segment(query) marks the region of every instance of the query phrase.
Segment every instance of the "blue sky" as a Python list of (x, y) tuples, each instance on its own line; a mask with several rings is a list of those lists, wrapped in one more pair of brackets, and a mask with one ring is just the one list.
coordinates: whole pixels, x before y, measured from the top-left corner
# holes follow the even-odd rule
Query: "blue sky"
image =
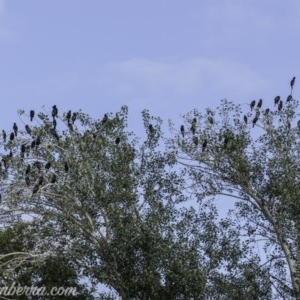
[[(0, 126), (7, 128), (15, 117), (18, 108), (39, 110), (43, 104), (50, 108), (55, 103), (61, 111), (81, 109), (97, 118), (109, 111), (117, 111), (123, 103), (128, 105), (131, 121), (141, 124), (140, 111), (148, 107), (153, 114), (180, 122), (180, 116), (194, 108), (203, 109), (208, 106), (216, 106), (223, 97), (241, 103), (262, 97), (265, 103), (273, 101), (274, 96), (288, 94), (290, 78), (299, 74), (300, 1), (296, 0), (283, 1), (279, 0), (245, 0), (241, 1), (229, 0), (176, 1), (156, 0), (149, 1), (133, 0), (122, 1), (78, 0), (41, 1), (37, 0), (0, 0), (0, 96), (2, 104)], [(296, 81), (294, 97), (299, 94)]]

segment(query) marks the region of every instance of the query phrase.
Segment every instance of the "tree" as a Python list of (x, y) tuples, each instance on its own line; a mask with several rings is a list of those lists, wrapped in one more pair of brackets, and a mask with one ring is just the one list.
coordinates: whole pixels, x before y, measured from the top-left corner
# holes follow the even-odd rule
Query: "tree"
[[(3, 150), (1, 174), (1, 224), (11, 230), (18, 224), (26, 224), (27, 240), (35, 243), (29, 247), (20, 247), (20, 242), (8, 250), (0, 250), (0, 265), (7, 278), (13, 279), (20, 276), (20, 265), (41, 263), (43, 271), (49, 267), (48, 262), (59, 264), (64, 261), (62, 270), (76, 273), (78, 279), (85, 275), (95, 287), (99, 282), (110, 288), (123, 299), (235, 299), (236, 295), (270, 298), (269, 274), (264, 270), (256, 271), (260, 260), (239, 237), (239, 231), (230, 219), (218, 220), (217, 210), (209, 199), (198, 207), (192, 207), (199, 195), (188, 195), (186, 169), (178, 168), (175, 153), (162, 144), (161, 120), (150, 116), (148, 111), (142, 112), (147, 138), (142, 142), (127, 130), (127, 107), (123, 107), (117, 114), (105, 114), (103, 119), (95, 120), (78, 111), (73, 119), (70, 112), (60, 115), (57, 106), (51, 114), (42, 113), (26, 115), (24, 111), (19, 112), (25, 125), (30, 118), (35, 123), (28, 128), (18, 128), (18, 136), (2, 143)], [(13, 229), (14, 239), (22, 238), (24, 233)], [(54, 281), (55, 277), (49, 277), (49, 287)], [(34, 271), (26, 274), (34, 278)], [(67, 278), (68, 274), (62, 274), (62, 278)]]
[[(185, 127), (197, 123), (196, 132), (182, 137), (179, 131), (176, 137), (170, 140), (170, 145), (176, 154), (180, 162), (186, 166), (195, 192), (203, 199), (209, 196), (221, 195), (236, 198), (236, 221), (243, 230), (249, 243), (259, 243), (265, 251), (265, 261), (258, 270), (268, 271), (273, 287), (274, 299), (300, 299), (300, 202), (300, 166), (299, 162), (300, 152), (300, 139), (298, 101), (293, 98), (279, 107), (280, 96), (276, 96), (274, 109), (260, 106), (254, 107), (253, 100), (245, 113), (240, 106), (226, 100), (222, 100), (221, 106), (215, 110), (207, 109), (205, 113), (194, 110), (185, 116)], [(195, 135), (198, 139), (200, 144), (207, 140), (205, 151), (193, 143)], [(213, 118), (214, 122), (209, 122), (209, 118)]]

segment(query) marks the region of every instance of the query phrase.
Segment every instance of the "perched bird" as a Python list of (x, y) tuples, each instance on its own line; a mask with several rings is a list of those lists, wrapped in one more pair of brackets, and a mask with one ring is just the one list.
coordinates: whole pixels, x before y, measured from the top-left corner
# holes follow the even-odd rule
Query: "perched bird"
[(28, 164), (25, 171), (25, 175), (27, 176), (30, 172), (31, 168), (30, 164)]
[(154, 133), (154, 129), (152, 124), (148, 124), (150, 125), (148, 127), (151, 134)]
[(6, 142), (6, 139), (7, 135), (4, 129), (3, 131), (2, 129), (3, 141)]
[(65, 162), (64, 165), (65, 172), (68, 172), (69, 171), (69, 167), (67, 162)]
[(73, 131), (74, 129), (72, 123), (68, 121), (68, 127), (70, 131)]
[(39, 146), (41, 143), (41, 139), (39, 135), (36, 139), (35, 144), (36, 142), (36, 146)]
[(57, 178), (55, 174), (53, 174), (51, 178), (51, 181), (50, 181), (53, 185), (55, 183)]
[(102, 120), (102, 124), (105, 124), (107, 122), (108, 118), (107, 114), (104, 114), (104, 116)]
[(291, 89), (293, 89), (293, 85), (294, 87), (296, 77), (293, 77), (290, 83)]
[(280, 96), (276, 96), (274, 99), (274, 103), (275, 107), (279, 102), (280, 100)]
[(193, 135), (194, 135), (196, 131), (196, 127), (195, 123), (192, 123), (192, 125), (190, 129), (191, 130)]
[(115, 141), (116, 145), (119, 145), (120, 141), (120, 137), (117, 137)]
[(253, 122), (253, 128), (258, 120), (258, 117), (257, 116), (253, 119), (252, 124)]
[(290, 102), (293, 98), (292, 95), (288, 95), (286, 102)]
[(38, 180), (38, 185), (42, 185), (44, 180), (43, 176), (41, 175)]
[(224, 147), (226, 148), (229, 141), (229, 139), (227, 135), (225, 135), (224, 140)]
[(248, 119), (246, 115), (245, 114), (244, 117), (244, 121), (246, 125), (248, 121)]
[(281, 110), (283, 106), (283, 101), (282, 103), (281, 99), (278, 105), (278, 111), (282, 111)]
[(47, 162), (45, 165), (45, 169), (48, 170), (49, 170), (51, 166), (51, 162)]
[(256, 102), (254, 99), (250, 104), (251, 112), (254, 107)]
[(25, 145), (23, 143), (21, 146), (21, 153), (24, 153), (26, 149), (25, 150)]
[(13, 141), (15, 137), (14, 132), (11, 132), (10, 137), (10, 141)]
[(262, 99), (260, 99), (257, 105), (257, 108), (261, 108), (262, 104)]
[(31, 147), (32, 149), (35, 148), (36, 144), (35, 140), (33, 140), (31, 144)]
[(73, 119), (71, 119), (73, 123), (75, 122), (77, 117), (77, 113), (73, 113), (72, 118)]
[(34, 121), (33, 120), (35, 114), (34, 110), (30, 110), (30, 121)]
[(10, 158), (14, 157), (13, 156), (13, 153), (11, 149), (9, 153), (7, 156)]
[(31, 135), (32, 131), (30, 127), (28, 126), (30, 125), (25, 125), (25, 129), (28, 134)]
[(58, 113), (58, 110), (55, 104), (52, 108), (52, 116), (53, 118), (57, 117)]
[(209, 123), (212, 124), (214, 123), (214, 120), (212, 116), (209, 116), (208, 119)]
[(66, 115), (66, 118), (69, 122), (71, 119), (71, 114), (72, 114), (70, 109)]
[(199, 142), (199, 141), (197, 136), (193, 136), (193, 141), (196, 146), (198, 146)]
[(300, 119), (297, 123), (297, 126), (300, 131)]
[(16, 123), (14, 123), (13, 126), (13, 130), (16, 137), (17, 137), (18, 129), (18, 127)]
[(183, 137), (184, 137), (185, 133), (184, 125), (181, 125), (180, 130)]
[(264, 113), (266, 115), (268, 115), (270, 111), (270, 110), (271, 109), (267, 108)]
[(202, 145), (202, 152), (204, 152), (207, 146), (207, 140), (205, 139)]

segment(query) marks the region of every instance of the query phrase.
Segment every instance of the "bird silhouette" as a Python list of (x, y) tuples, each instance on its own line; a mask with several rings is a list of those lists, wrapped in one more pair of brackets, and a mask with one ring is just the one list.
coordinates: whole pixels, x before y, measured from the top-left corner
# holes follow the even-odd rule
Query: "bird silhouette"
[(55, 183), (57, 178), (55, 174), (53, 174), (51, 178), (51, 181), (50, 181), (53, 185)]
[(212, 124), (214, 123), (214, 120), (212, 116), (209, 116), (208, 119), (209, 123)]
[(120, 137), (117, 137), (115, 141), (115, 144), (118, 145), (119, 145), (120, 141)]
[(267, 108), (264, 113), (266, 115), (268, 115), (270, 111), (270, 110), (271, 109)]
[(52, 110), (52, 116), (53, 118), (57, 117), (58, 113), (58, 109), (57, 109), (56, 105), (53, 105)]
[(51, 166), (51, 162), (47, 162), (45, 165), (45, 169), (48, 170), (49, 170)]
[(26, 149), (25, 150), (25, 145), (23, 143), (21, 146), (21, 153), (24, 153)]
[(181, 125), (180, 130), (183, 137), (184, 137), (185, 133), (184, 125)]
[(66, 119), (69, 121), (71, 120), (71, 117), (72, 113), (70, 109), (66, 115)]
[(64, 165), (65, 172), (68, 172), (69, 171), (69, 167), (67, 162), (65, 162)]
[(192, 125), (190, 129), (193, 135), (194, 135), (196, 131), (196, 127), (195, 123), (192, 123)]
[(26, 124), (25, 127), (26, 132), (30, 135), (31, 135), (32, 131), (30, 127), (28, 127), (30, 126)]
[(41, 143), (41, 139), (39, 135), (38, 138), (37, 136), (35, 143), (36, 141), (36, 146), (39, 146)]
[(10, 141), (13, 141), (15, 137), (15, 136), (14, 132), (11, 132), (10, 137)]
[(4, 129), (3, 131), (2, 129), (3, 141), (6, 142), (6, 139), (7, 135)]
[(291, 89), (293, 89), (295, 82), (296, 77), (293, 77), (290, 83)]
[(256, 102), (254, 99), (250, 104), (251, 112), (254, 107)]
[(244, 117), (244, 121), (246, 125), (248, 121), (248, 119), (246, 115), (245, 114)]
[(38, 180), (38, 184), (39, 186), (43, 184), (44, 179), (42, 175), (41, 175)]
[(260, 99), (257, 105), (257, 108), (261, 108), (263, 100), (261, 99)]
[(33, 120), (35, 114), (34, 110), (30, 110), (30, 121), (34, 121)]
[(274, 99), (274, 106), (276, 106), (278, 104), (280, 100), (280, 96), (276, 96)]
[(282, 103), (281, 99), (278, 105), (278, 111), (282, 111), (281, 110), (283, 106), (283, 101)]
[(36, 144), (35, 140), (33, 140), (31, 144), (31, 147), (32, 149), (35, 148)]
[(76, 121), (77, 117), (77, 113), (74, 112), (72, 116), (72, 119), (71, 119), (73, 123)]
[(107, 114), (104, 114), (104, 116), (102, 120), (102, 124), (105, 124), (107, 122), (108, 118)]
[(300, 131), (300, 119), (297, 123), (297, 126)]
[(68, 123), (68, 127), (71, 132), (75, 130), (74, 129), (72, 124), (69, 120)]
[(17, 137), (18, 131), (18, 127), (16, 123), (13, 124), (13, 129), (15, 136), (16, 137)]
[(150, 133), (153, 134), (154, 133), (154, 129), (152, 124), (149, 124), (148, 128), (149, 128)]
[(286, 102), (290, 102), (293, 98), (292, 95), (288, 95), (287, 98)]
[(207, 140), (205, 139), (202, 145), (202, 152), (204, 152), (207, 146)]
[(253, 128), (258, 120), (258, 117), (256, 115), (252, 122), (253, 124)]

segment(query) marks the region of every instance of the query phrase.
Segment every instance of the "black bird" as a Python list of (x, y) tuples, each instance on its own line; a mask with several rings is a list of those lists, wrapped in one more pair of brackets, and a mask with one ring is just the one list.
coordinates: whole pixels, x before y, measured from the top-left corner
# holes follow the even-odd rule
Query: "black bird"
[(38, 180), (38, 185), (42, 185), (44, 180), (43, 176), (41, 175)]
[(202, 152), (204, 152), (207, 146), (207, 140), (205, 139), (202, 145)]
[(53, 129), (56, 130), (57, 124), (57, 122), (55, 118), (53, 118)]
[(115, 141), (116, 145), (119, 145), (120, 141), (120, 137), (117, 137)]
[(198, 146), (199, 142), (199, 141), (197, 136), (193, 136), (193, 141), (196, 146)]
[(10, 152), (7, 156), (10, 158), (13, 157), (13, 154), (11, 149)]
[(154, 133), (154, 129), (152, 124), (151, 123), (148, 127), (151, 134)]
[(48, 170), (49, 170), (51, 166), (51, 162), (47, 162), (45, 165), (45, 169)]
[(292, 99), (292, 95), (288, 95), (286, 102), (290, 102), (293, 98)]
[(33, 120), (35, 114), (34, 110), (30, 110), (30, 121), (34, 121)]
[(254, 107), (256, 102), (254, 99), (250, 104), (251, 112)]
[(209, 123), (212, 124), (214, 123), (214, 120), (212, 116), (209, 116), (208, 119)]
[(69, 122), (71, 119), (71, 114), (72, 114), (70, 109), (66, 115), (66, 118)]
[(72, 123), (68, 121), (68, 127), (70, 131), (73, 131), (74, 129)]
[(291, 89), (293, 89), (293, 85), (294, 87), (296, 77), (293, 77), (290, 83)]
[(281, 110), (283, 106), (283, 101), (282, 103), (281, 99), (278, 105), (278, 111), (282, 111)]
[(244, 121), (246, 125), (248, 121), (248, 119), (246, 115), (245, 114), (244, 117)]
[(13, 130), (16, 137), (17, 137), (18, 129), (18, 127), (16, 123), (14, 123), (13, 126)]
[(25, 150), (25, 145), (23, 143), (21, 146), (21, 153), (24, 153), (26, 149)]
[(15, 137), (14, 132), (11, 132), (10, 136), (10, 140), (13, 141)]
[(268, 115), (270, 111), (270, 110), (271, 109), (267, 108), (264, 113), (266, 115)]
[(6, 142), (6, 138), (7, 136), (5, 130), (2, 130), (3, 137), (3, 141)]
[(104, 114), (104, 116), (102, 120), (102, 124), (105, 124), (107, 122), (108, 118), (107, 114)]
[(257, 108), (261, 108), (262, 104), (262, 99), (260, 99), (257, 105)]
[(31, 168), (30, 164), (28, 164), (25, 171), (25, 175), (27, 176), (30, 172)]
[(224, 147), (226, 148), (229, 141), (229, 139), (227, 135), (225, 135), (224, 140)]
[(69, 167), (67, 162), (65, 162), (64, 165), (65, 172), (68, 172), (69, 171)]
[(276, 96), (274, 99), (274, 105), (275, 103), (274, 107), (275, 106), (279, 103), (280, 99), (280, 96)]
[(72, 118), (73, 119), (71, 119), (73, 123), (75, 122), (77, 117), (77, 113), (73, 113)]
[(40, 136), (37, 137), (35, 143), (36, 141), (36, 146), (39, 146), (41, 142)]
[(300, 131), (300, 119), (297, 123), (298, 128)]
[(32, 149), (35, 148), (36, 144), (35, 140), (33, 140), (31, 144), (31, 147)]
[(50, 181), (53, 185), (56, 181), (56, 177), (57, 178), (55, 174), (53, 174), (51, 178), (51, 181)]
[(184, 137), (185, 133), (184, 125), (181, 125), (180, 130), (183, 137)]
[(253, 124), (253, 128), (258, 120), (258, 117), (256, 115), (252, 122)]
[(57, 117), (58, 113), (58, 110), (55, 104), (52, 108), (52, 116), (53, 118)]
[(196, 131), (196, 127), (195, 123), (192, 123), (191, 130), (193, 135), (194, 135)]
[(25, 125), (25, 129), (28, 134), (31, 135), (32, 131), (30, 127), (28, 126), (30, 125)]

